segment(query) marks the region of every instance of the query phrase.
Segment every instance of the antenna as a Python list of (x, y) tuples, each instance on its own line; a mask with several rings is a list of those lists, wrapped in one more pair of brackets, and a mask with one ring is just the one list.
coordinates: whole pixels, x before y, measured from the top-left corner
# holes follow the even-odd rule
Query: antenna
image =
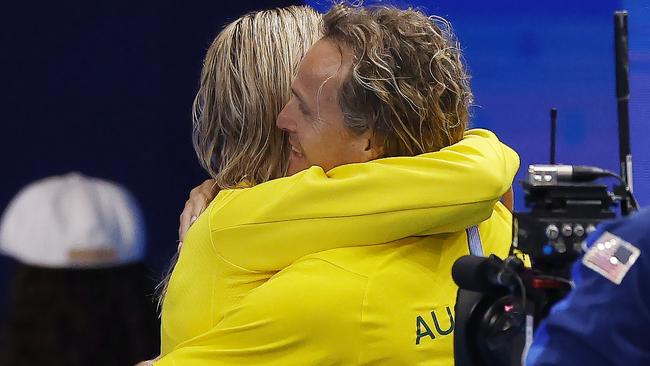
[(551, 144), (550, 149), (550, 164), (556, 164), (556, 142), (557, 120), (557, 110), (554, 106), (550, 111), (551, 125), (550, 140)]
[[(629, 70), (628, 47), (628, 15), (627, 11), (623, 10), (614, 12), (614, 36), (615, 52), (616, 86), (616, 93), (618, 112), (619, 154), (620, 174), (631, 193), (633, 188), (632, 167), (632, 159), (630, 143), (629, 124), (629, 111), (628, 107), (629, 97)], [(626, 215), (631, 212), (628, 199), (624, 198), (621, 203), (622, 214)]]

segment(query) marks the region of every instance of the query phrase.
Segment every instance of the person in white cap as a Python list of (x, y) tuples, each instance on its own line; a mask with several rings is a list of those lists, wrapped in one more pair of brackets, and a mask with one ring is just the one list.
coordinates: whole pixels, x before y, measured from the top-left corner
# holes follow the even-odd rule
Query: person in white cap
[(130, 193), (115, 183), (74, 173), (46, 178), (33, 183), (21, 190), (6, 208), (0, 224), (0, 253), (16, 261), (15, 272), (10, 285), (6, 323), (0, 336), (0, 365), (126, 365), (158, 353), (158, 324), (152, 298), (152, 283), (143, 262), (145, 250), (145, 231), (140, 208)]

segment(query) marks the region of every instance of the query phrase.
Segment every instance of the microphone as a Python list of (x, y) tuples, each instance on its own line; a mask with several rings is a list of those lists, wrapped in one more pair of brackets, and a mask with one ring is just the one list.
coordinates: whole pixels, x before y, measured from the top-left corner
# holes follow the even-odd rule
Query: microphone
[(452, 277), (459, 288), (477, 292), (486, 292), (495, 286), (509, 285), (509, 281), (504, 278), (503, 274), (506, 270), (506, 268), (501, 260), (493, 254), (488, 258), (484, 257), (469, 255), (458, 258), (452, 268)]
[(615, 175), (604, 169), (588, 166), (566, 165), (552, 164), (554, 165), (540, 164), (535, 165), (529, 165), (527, 176), (528, 183), (532, 185), (555, 185), (561, 182), (588, 182), (600, 178)]

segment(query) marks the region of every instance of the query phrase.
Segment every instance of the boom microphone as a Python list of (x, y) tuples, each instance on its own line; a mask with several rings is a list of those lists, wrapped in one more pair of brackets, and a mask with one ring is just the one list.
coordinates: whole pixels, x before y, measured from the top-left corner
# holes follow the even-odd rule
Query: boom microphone
[[(630, 96), (629, 81), (629, 61), (628, 38), (628, 15), (627, 11), (616, 11), (614, 14), (614, 37), (615, 51), (616, 93), (618, 117), (619, 149), (619, 154), (620, 174), (630, 191), (633, 192), (632, 163), (632, 157), (630, 143), (630, 131), (629, 100)], [(624, 198), (621, 205), (621, 209), (624, 216), (632, 212), (631, 202)]]

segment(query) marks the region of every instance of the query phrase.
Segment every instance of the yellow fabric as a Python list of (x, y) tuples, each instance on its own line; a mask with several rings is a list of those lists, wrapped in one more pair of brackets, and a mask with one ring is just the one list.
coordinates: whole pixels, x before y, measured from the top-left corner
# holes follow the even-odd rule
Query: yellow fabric
[(480, 232), (488, 253), (505, 256), (510, 245), (511, 215), (497, 201), (509, 188), (519, 163), (517, 155), (487, 130), (471, 130), (461, 142), (437, 152), (414, 157), (380, 159), (369, 163), (342, 166), (325, 173), (316, 166), (290, 177), (279, 179), (250, 188), (222, 191), (189, 231), (170, 282), (162, 313), (162, 357), (155, 365), (217, 365), (388, 364), (451, 364), (453, 333), (443, 334), (451, 325), (447, 309), (453, 310), (456, 288), (450, 277), (451, 266), (456, 258), (469, 252), (464, 228), (480, 222)]

